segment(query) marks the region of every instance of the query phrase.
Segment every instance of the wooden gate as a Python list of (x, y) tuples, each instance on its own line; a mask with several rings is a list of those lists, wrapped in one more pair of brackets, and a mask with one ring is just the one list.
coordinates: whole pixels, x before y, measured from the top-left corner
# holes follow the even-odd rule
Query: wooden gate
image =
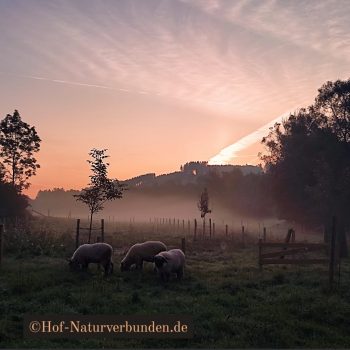
[[(321, 257), (315, 256), (310, 257), (306, 257), (306, 255), (310, 255), (311, 252), (316, 252), (316, 255), (326, 255), (328, 245), (323, 243), (286, 243), (264, 242), (261, 238), (259, 241), (259, 266), (261, 270), (263, 265), (272, 264), (329, 264), (329, 257), (325, 256)], [(269, 252), (265, 251), (269, 248)]]
[[(298, 243), (294, 242), (295, 236), (294, 230), (290, 229), (288, 232), (285, 242), (265, 242), (261, 239), (259, 239), (258, 247), (259, 249), (259, 269), (262, 270), (263, 265), (272, 264), (297, 264), (301, 265), (306, 264), (328, 264), (329, 268), (329, 284), (331, 288), (333, 284), (335, 266), (340, 264), (339, 245), (336, 250), (336, 218), (332, 217), (332, 228), (331, 239), (329, 245), (324, 243), (314, 243), (302, 242)], [(270, 251), (266, 253), (266, 249), (270, 249)], [(292, 242), (289, 241), (292, 237)]]

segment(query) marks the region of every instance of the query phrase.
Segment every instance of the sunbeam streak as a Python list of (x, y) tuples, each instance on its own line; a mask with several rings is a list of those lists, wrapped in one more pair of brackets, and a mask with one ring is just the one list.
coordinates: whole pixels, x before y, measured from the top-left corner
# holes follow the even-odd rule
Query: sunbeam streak
[(280, 122), (285, 118), (286, 118), (299, 107), (294, 108), (289, 110), (261, 127), (255, 131), (245, 136), (229, 146), (223, 149), (216, 155), (211, 158), (208, 163), (212, 165), (229, 164), (235, 161), (235, 158), (239, 157), (238, 153), (259, 141), (265, 136), (269, 128), (275, 124), (275, 123)]

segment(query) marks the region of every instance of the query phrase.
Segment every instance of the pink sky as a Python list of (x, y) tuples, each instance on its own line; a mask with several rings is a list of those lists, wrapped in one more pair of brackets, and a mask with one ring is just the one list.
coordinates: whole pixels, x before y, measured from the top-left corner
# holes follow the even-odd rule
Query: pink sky
[(38, 156), (41, 166), (28, 193), (33, 197), (39, 189), (58, 187), (80, 188), (87, 184), (89, 171), (86, 161), (90, 148), (107, 148), (110, 155), (110, 175), (123, 180), (147, 172), (165, 173), (179, 169), (180, 165), (190, 160), (208, 160), (219, 154), (221, 150), (251, 134), (243, 149), (241, 141), (223, 161), (235, 164), (258, 163), (256, 155), (260, 149), (254, 140), (261, 137), (256, 131), (290, 109), (312, 103), (319, 87), (327, 80), (347, 79), (350, 56), (350, 30), (349, 25), (350, 5), (348, 1), (297, 1), (152, 0), (144, 1), (78, 0), (74, 1), (14, 0), (1, 0), (0, 5), (0, 43), (2, 50), (0, 57), (0, 111), (3, 116), (18, 108), (24, 120), (35, 126), (42, 140), (42, 148)]

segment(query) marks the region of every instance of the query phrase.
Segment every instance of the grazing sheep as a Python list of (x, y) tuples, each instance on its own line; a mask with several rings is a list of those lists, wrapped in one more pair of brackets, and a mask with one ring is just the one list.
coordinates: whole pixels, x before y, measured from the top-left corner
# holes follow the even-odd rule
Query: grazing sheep
[(84, 244), (78, 247), (74, 253), (72, 258), (68, 259), (71, 270), (75, 270), (80, 269), (87, 270), (89, 263), (96, 263), (101, 265), (104, 267), (106, 275), (113, 272), (113, 264), (112, 260), (113, 250), (112, 246), (106, 243), (96, 243), (92, 244)]
[(181, 279), (183, 277), (185, 262), (185, 255), (181, 249), (173, 249), (168, 251), (162, 252), (154, 257), (155, 266), (160, 276), (163, 281), (168, 281), (172, 273), (176, 273), (178, 279)]
[(121, 271), (128, 271), (132, 265), (136, 265), (136, 269), (142, 269), (143, 265), (143, 261), (154, 262), (154, 256), (163, 251), (168, 250), (165, 244), (159, 241), (147, 241), (143, 243), (138, 243), (132, 246), (129, 250), (124, 258), (121, 262)]

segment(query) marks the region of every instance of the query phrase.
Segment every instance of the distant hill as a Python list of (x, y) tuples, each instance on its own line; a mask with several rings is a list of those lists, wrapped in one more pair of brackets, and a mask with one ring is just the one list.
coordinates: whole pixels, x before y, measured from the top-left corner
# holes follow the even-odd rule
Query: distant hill
[(191, 184), (195, 184), (201, 176), (206, 176), (210, 174), (214, 174), (220, 176), (224, 174), (239, 170), (243, 175), (254, 174), (261, 174), (262, 170), (260, 167), (251, 165), (210, 165), (205, 161), (193, 161), (185, 164), (180, 167), (180, 171), (160, 175), (156, 176), (155, 173), (151, 173), (138, 176), (122, 182), (129, 185), (138, 187), (147, 186), (161, 185), (168, 182), (174, 182), (182, 185)]
[[(137, 216), (144, 219), (156, 216), (169, 217), (173, 216), (182, 217), (193, 217), (198, 214), (197, 203), (198, 198), (204, 187), (209, 187), (212, 203), (215, 207), (227, 205), (223, 203), (230, 203), (230, 188), (236, 187), (242, 191), (246, 185), (249, 190), (252, 186), (246, 181), (244, 186), (235, 186), (236, 181), (241, 182), (249, 175), (257, 176), (263, 173), (260, 167), (248, 165), (243, 166), (235, 165), (209, 165), (205, 162), (196, 161), (184, 164), (179, 170), (168, 174), (157, 175), (150, 173), (131, 178), (120, 182), (127, 185), (128, 190), (124, 194), (123, 198), (107, 203), (102, 214), (103, 217), (116, 217), (127, 219)], [(80, 193), (75, 189), (67, 190), (60, 188), (55, 188), (51, 190), (40, 190), (31, 204), (34, 214), (41, 215), (72, 217), (87, 217), (87, 207), (74, 199), (73, 195)], [(245, 196), (241, 192), (238, 196)], [(244, 203), (245, 199), (239, 202)], [(221, 187), (220, 191), (215, 191)], [(249, 198), (253, 198), (250, 194)]]

